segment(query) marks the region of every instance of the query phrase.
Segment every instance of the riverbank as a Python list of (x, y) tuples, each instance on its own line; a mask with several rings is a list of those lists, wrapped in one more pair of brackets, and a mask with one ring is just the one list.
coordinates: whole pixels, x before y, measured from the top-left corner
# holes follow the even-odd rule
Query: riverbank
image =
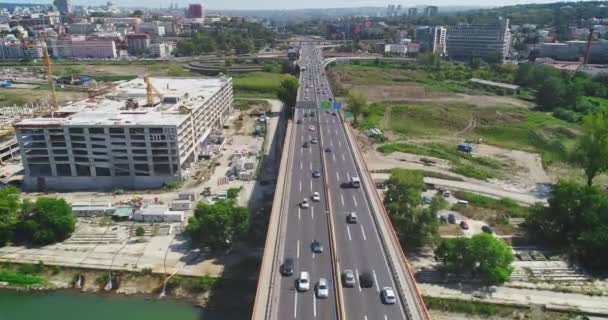
[[(11, 264), (5, 263), (0, 266), (0, 289), (23, 291), (44, 291), (71, 290), (75, 292), (93, 293), (107, 295), (129, 295), (144, 296), (148, 298), (158, 298), (161, 292), (167, 276), (144, 271), (140, 272), (134, 272), (114, 271), (85, 269), (69, 268), (58, 266), (49, 266), (42, 264), (31, 265), (27, 264)], [(190, 282), (200, 282), (199, 277), (188, 277), (192, 281), (182, 281), (183, 277), (179, 277), (180, 281), (169, 281), (166, 292), (166, 298), (182, 300), (200, 307), (206, 307), (208, 291), (212, 289), (211, 285), (203, 290), (196, 290), (183, 284)], [(113, 289), (107, 290), (106, 286), (111, 275)]]

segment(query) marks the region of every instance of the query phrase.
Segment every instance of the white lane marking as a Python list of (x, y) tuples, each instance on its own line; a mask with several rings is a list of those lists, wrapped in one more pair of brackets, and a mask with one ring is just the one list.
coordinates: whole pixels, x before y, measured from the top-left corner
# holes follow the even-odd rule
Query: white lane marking
[(375, 284), (376, 284), (377, 292), (380, 292), (379, 286), (377, 278), (375, 271), (376, 270), (372, 270), (372, 272)]
[(357, 207), (358, 204), (357, 203), (355, 195), (351, 196), (353, 197), (353, 199), (355, 207)]
[(299, 259), (300, 253), (300, 242), (301, 241), (297, 240), (296, 258)]
[(307, 148), (309, 149), (309, 153), (312, 154), (312, 148)]
[(360, 225), (362, 233), (363, 239), (366, 240), (366, 235), (364, 230), (363, 225)]
[(340, 195), (342, 206), (344, 206), (345, 205), (343, 196), (341, 193)]
[(344, 161), (346, 161), (345, 158), (344, 154), (341, 154), (343, 162)]
[(347, 232), (349, 241), (352, 241), (352, 239), (349, 227), (347, 224)]
[(330, 140), (330, 146), (333, 147), (333, 140)]
[(313, 292), (313, 316), (316, 317), (316, 296)]
[(335, 134), (338, 135), (338, 131), (339, 130), (335, 129)]
[(310, 184), (310, 188), (312, 194), (313, 191), (313, 184), (311, 179)]
[(312, 161), (309, 165), (311, 172), (312, 170)]
[(364, 316), (364, 320), (368, 320), (367, 316), (365, 314)]
[(298, 205), (298, 220), (300, 220), (301, 214), (301, 209)]
[(297, 291), (294, 291), (294, 319), (297, 318)]
[(335, 153), (332, 153), (333, 162), (336, 162), (336, 158)]
[(299, 184), (299, 190), (301, 193), (302, 189), (302, 181), (300, 181)]
[(303, 168), (303, 162), (301, 162), (300, 165), (300, 170), (304, 169)]
[(388, 319), (387, 315), (384, 315), (384, 320), (388, 320)]
[(356, 278), (356, 279), (358, 283), (358, 287), (360, 292), (362, 291), (361, 285), (359, 279), (359, 274), (358, 269), (355, 270)]
[(341, 148), (342, 144), (341, 146), (341, 140), (338, 140), (338, 144)]
[(311, 207), (311, 218), (314, 219), (314, 207)]
[(341, 181), (340, 180), (339, 172), (337, 170), (336, 173), (337, 181)]

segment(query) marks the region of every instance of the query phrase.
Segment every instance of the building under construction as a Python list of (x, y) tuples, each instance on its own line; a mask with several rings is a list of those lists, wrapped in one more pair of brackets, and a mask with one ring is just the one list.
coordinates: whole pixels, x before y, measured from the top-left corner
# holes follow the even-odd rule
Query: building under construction
[(14, 125), (25, 173), (23, 185), (26, 190), (101, 190), (157, 188), (165, 184), (182, 178), (190, 164), (206, 146), (212, 131), (222, 127), (232, 109), (233, 95), (231, 78), (174, 78), (170, 77), (152, 78), (145, 77), (123, 83), (104, 95), (83, 100), (55, 110), (51, 116), (25, 119)]

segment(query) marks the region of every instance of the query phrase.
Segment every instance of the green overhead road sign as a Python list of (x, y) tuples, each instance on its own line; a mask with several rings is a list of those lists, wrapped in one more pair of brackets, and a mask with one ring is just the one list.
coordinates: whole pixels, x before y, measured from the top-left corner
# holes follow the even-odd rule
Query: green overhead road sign
[(329, 101), (322, 101), (321, 104), (321, 109), (330, 109), (331, 107), (331, 102)]

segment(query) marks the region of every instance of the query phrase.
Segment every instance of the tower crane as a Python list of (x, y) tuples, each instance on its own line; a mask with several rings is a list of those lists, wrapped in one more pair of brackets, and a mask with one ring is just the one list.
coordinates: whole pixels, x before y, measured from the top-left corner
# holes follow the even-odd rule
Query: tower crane
[(150, 106), (154, 106), (154, 97), (155, 95), (159, 97), (162, 102), (163, 95), (152, 85), (148, 71), (147, 70), (144, 76), (144, 82), (146, 86), (146, 92), (147, 106), (152, 107)]

